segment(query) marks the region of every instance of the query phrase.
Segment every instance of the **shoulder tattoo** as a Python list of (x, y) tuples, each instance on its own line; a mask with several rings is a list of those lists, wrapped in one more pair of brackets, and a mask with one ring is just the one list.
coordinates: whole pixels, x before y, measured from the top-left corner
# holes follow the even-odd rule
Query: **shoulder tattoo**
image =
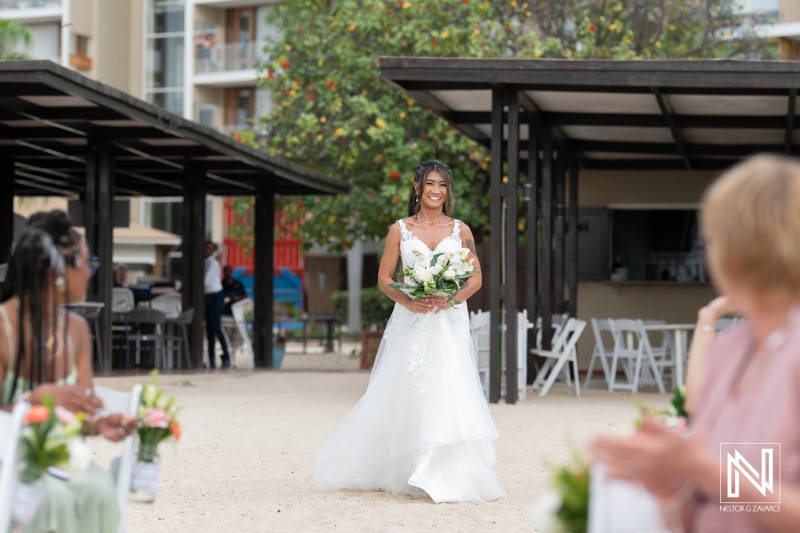
[(475, 244), (473, 240), (471, 239), (466, 239), (466, 246), (473, 254), (477, 256)]

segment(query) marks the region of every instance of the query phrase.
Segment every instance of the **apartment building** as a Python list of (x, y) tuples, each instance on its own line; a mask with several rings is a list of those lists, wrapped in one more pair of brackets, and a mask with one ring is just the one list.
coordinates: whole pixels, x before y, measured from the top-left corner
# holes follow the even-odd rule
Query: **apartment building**
[[(256, 66), (261, 59), (264, 39), (275, 31), (267, 22), (268, 11), (276, 4), (276, 0), (0, 0), (0, 19), (16, 20), (26, 25), (33, 35), (33, 47), (25, 51), (31, 58), (52, 60), (99, 81), (185, 117), (227, 133), (253, 128), (255, 118), (269, 111), (269, 92), (257, 86)], [(180, 198), (158, 198), (140, 197), (131, 200), (130, 212), (131, 228), (141, 228), (140, 255), (147, 255), (154, 244), (171, 244), (174, 240), (171, 235), (180, 235)], [(223, 198), (209, 198), (207, 204), (207, 232), (211, 239), (221, 243), (225, 238)], [(137, 232), (119, 228), (115, 235), (115, 261), (131, 262), (135, 255), (129, 247), (136, 246)], [(44, 198), (25, 201), (25, 207), (17, 210), (21, 215), (36, 208), (49, 209), (66, 206), (64, 201)], [(147, 272), (148, 263), (159, 262), (157, 258), (141, 263), (141, 272)], [(159, 230), (163, 233), (155, 236), (148, 228)]]

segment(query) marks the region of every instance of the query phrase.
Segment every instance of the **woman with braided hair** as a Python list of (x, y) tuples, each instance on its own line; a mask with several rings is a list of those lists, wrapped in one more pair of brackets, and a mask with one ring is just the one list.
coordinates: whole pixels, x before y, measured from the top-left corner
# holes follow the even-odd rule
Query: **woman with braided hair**
[[(96, 414), (102, 403), (94, 396), (92, 386), (92, 344), (87, 323), (82, 316), (63, 310), (62, 306), (84, 300), (87, 284), (92, 274), (87, 243), (72, 227), (64, 211), (38, 212), (30, 218), (29, 225), (15, 244), (0, 306), (0, 408), (9, 411), (18, 400), (39, 404), (47, 396), (51, 396), (57, 405), (89, 415), (84, 425), (85, 435), (102, 435), (113, 441), (120, 441), (134, 431), (136, 425), (119, 413), (103, 417)], [(90, 533), (117, 530), (119, 517), (113, 482), (109, 474), (92, 464), (84, 481), (72, 484), (47, 474), (44, 479), (45, 499), (36, 516), (24, 531), (32, 533), (56, 531)]]

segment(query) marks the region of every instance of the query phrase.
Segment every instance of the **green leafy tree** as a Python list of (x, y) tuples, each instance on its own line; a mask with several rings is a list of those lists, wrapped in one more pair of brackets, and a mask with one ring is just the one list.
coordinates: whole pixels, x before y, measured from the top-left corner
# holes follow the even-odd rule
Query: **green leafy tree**
[[(479, 243), (488, 233), (488, 150), (472, 141), (380, 77), (377, 56), (389, 56), (636, 58), (744, 57), (760, 52), (749, 21), (738, 15), (729, 0), (548, 0), (495, 2), (471, 0), (297, 0), (282, 3), (271, 15), (281, 35), (264, 46), (271, 59), (262, 69), (263, 85), (271, 91), (274, 108), (261, 122), (265, 137), (245, 136), (239, 139), (351, 183), (352, 194), (333, 197), (284, 198), (278, 201), (290, 219), (301, 220), (304, 245), (321, 244), (340, 250), (355, 240), (382, 238), (393, 221), (405, 215), (413, 171), (423, 159), (441, 159), (453, 168), (458, 217), (471, 225)], [(253, 232), (234, 227), (233, 232), (245, 246)], [(240, 214), (248, 211), (250, 199), (239, 199), (235, 205)]]
[(0, 19), (0, 60), (4, 60), (27, 59), (27, 54), (18, 51), (21, 44), (26, 49), (31, 47), (33, 43), (33, 38), (29, 29), (19, 22)]

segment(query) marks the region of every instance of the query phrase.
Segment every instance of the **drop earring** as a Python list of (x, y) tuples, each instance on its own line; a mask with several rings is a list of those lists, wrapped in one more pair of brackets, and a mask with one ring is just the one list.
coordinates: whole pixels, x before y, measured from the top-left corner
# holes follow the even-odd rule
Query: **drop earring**
[(57, 276), (55, 283), (57, 292), (61, 294), (65, 292), (66, 288), (66, 284), (65, 280), (63, 276), (59, 276), (58, 278)]
[(418, 203), (419, 199), (419, 196), (416, 196), (415, 201), (415, 203)]

